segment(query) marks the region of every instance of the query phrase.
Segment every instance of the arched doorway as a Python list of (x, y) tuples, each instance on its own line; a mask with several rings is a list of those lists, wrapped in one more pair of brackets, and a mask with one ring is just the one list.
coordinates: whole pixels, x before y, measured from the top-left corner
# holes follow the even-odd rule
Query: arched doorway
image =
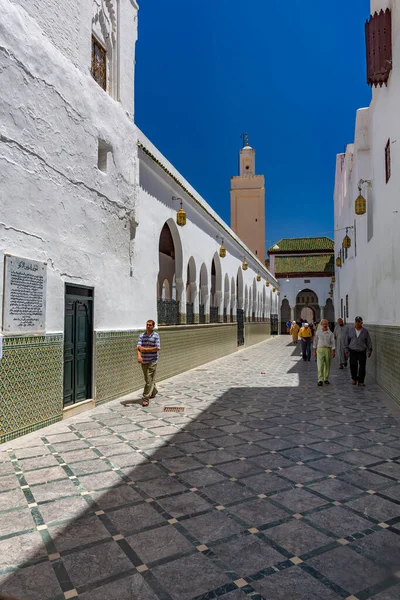
[(282, 300), (281, 309), (281, 334), (284, 334), (288, 333), (286, 323), (291, 320), (290, 319), (291, 315), (289, 302), (286, 298)]
[(311, 289), (306, 288), (299, 291), (296, 298), (295, 316), (296, 322), (301, 320), (309, 322), (316, 321), (320, 321), (320, 313), (319, 302), (317, 294)]
[[(158, 325), (174, 325), (179, 323), (179, 298), (172, 298), (172, 291), (175, 287), (177, 278), (176, 265), (176, 246), (169, 223), (166, 222), (161, 231), (159, 241), (159, 253), (158, 294), (157, 303)], [(178, 235), (179, 247), (180, 245), (179, 233)]]

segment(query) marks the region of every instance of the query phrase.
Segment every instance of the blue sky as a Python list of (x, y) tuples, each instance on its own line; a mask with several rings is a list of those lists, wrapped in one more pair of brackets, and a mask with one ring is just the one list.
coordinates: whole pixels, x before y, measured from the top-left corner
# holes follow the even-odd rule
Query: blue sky
[(320, 0), (213, 0), (206, 2), (199, 0), (141, 0), (139, 15), (139, 39), (137, 45), (135, 120), (139, 127), (220, 215), (230, 223), (230, 177), (237, 174), (237, 155), (241, 145), (240, 133), (248, 132), (250, 145), (256, 149), (256, 169), (266, 177), (266, 228), (267, 248), (282, 237), (333, 235), (333, 195), (335, 158), (354, 137), (355, 110), (370, 103), (370, 90), (365, 82), (365, 57), (364, 24), (369, 15), (369, 0), (338, 0), (327, 2)]

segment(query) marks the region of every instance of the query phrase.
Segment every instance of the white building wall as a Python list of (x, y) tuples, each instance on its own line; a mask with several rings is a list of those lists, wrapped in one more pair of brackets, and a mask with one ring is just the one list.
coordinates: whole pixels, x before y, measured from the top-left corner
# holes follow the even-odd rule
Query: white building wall
[[(354, 144), (348, 146), (345, 155), (338, 155), (335, 188), (335, 230), (339, 229), (335, 235), (335, 247), (336, 257), (340, 250), (346, 226), (356, 226), (349, 234), (353, 244), (341, 269), (336, 269), (335, 304), (340, 307), (340, 299), (349, 296), (349, 320), (360, 314), (368, 324), (400, 325), (399, 287), (400, 275), (400, 263), (398, 259), (400, 248), (400, 207), (399, 203), (400, 175), (400, 114), (399, 110), (400, 88), (400, 2), (388, 0), (373, 0), (371, 4), (371, 12), (389, 7), (392, 11), (393, 67), (387, 86), (373, 88), (373, 97), (369, 108), (359, 110), (357, 114)], [(354, 214), (354, 202), (358, 195), (357, 184), (361, 178), (371, 180), (371, 185), (366, 184), (361, 188), (367, 201), (367, 213), (361, 217)], [(385, 147), (389, 137), (391, 141), (391, 178), (387, 184), (385, 178)]]
[[(64, 282), (76, 283), (95, 287), (94, 327), (112, 329), (127, 328), (133, 325), (132, 306), (140, 300), (131, 270), (134, 250), (130, 232), (134, 220), (138, 177), (136, 128), (123, 107), (100, 88), (90, 75), (90, 56), (86, 51), (90, 46), (92, 1), (78, 3), (79, 24), (86, 32), (76, 30), (76, 13), (70, 3), (58, 3), (60, 27), (65, 26), (64, 39), (79, 49), (80, 57), (86, 57), (86, 67), (77, 70), (69, 59), (70, 48), (53, 46), (57, 31), (47, 34), (55, 15), (53, 3), (39, 0), (23, 7), (5, 0), (0, 0), (0, 77), (1, 81), (0, 110), (0, 206), (0, 247), (2, 252), (48, 262), (47, 316), (46, 331), (61, 332), (64, 327)], [(107, 173), (100, 171), (97, 167), (99, 139), (110, 146)], [(130, 47), (131, 51), (136, 37), (134, 18), (132, 13)], [(3, 281), (3, 259), (0, 263), (0, 281)], [(120, 5), (134, 7), (127, 0)], [(46, 36), (41, 28), (46, 20)]]

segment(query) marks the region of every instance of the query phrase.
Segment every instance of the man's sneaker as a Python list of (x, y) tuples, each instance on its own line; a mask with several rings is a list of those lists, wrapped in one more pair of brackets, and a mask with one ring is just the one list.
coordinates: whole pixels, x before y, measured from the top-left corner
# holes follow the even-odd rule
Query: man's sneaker
[(352, 379), (352, 383), (351, 381), (352, 385), (356, 385), (357, 383), (357, 381), (353, 380)]
[(317, 385), (320, 386), (324, 385), (323, 384), (322, 380), (321, 382), (320, 380)]
[(363, 387), (365, 387), (365, 384), (363, 383), (358, 383), (358, 386)]
[(324, 384), (325, 383), (326, 384), (330, 384), (329, 380), (325, 380)]

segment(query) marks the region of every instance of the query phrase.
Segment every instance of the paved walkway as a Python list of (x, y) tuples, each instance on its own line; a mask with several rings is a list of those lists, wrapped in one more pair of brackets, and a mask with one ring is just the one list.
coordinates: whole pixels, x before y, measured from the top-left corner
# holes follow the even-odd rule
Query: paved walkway
[[(304, 363), (287, 337), (280, 337), (161, 383), (159, 399), (147, 410), (134, 403), (113, 402), (0, 447), (0, 590), (23, 600), (78, 598), (85, 600), (213, 600), (316, 600), (353, 599), (399, 600), (400, 594), (400, 427), (392, 404), (367, 377), (365, 389), (351, 387), (349, 371), (338, 371), (335, 363), (331, 386), (316, 387), (316, 362)], [(184, 413), (163, 412), (164, 406), (185, 406)]]

